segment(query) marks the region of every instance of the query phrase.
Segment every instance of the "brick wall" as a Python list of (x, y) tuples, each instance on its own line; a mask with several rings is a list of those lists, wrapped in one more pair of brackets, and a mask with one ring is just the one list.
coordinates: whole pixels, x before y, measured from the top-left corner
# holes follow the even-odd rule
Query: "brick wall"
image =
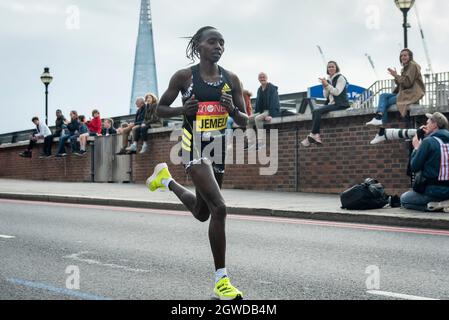
[[(323, 119), (322, 128), (323, 146), (302, 147), (299, 142), (311, 131), (311, 122), (287, 123), (271, 127), (279, 130), (279, 169), (277, 174), (273, 176), (263, 176), (259, 174), (260, 165), (228, 165), (224, 183), (225, 188), (253, 190), (267, 190), (292, 192), (297, 191), (315, 193), (339, 193), (369, 177), (375, 178), (385, 185), (389, 193), (399, 194), (405, 192), (410, 187), (410, 178), (406, 175), (408, 160), (408, 144), (403, 141), (392, 141), (374, 146), (369, 144), (377, 132), (375, 128), (369, 128), (364, 125), (373, 117), (364, 115), (344, 118)], [(173, 142), (169, 142), (168, 134), (162, 134), (155, 137), (151, 144), (151, 149), (155, 153), (144, 156), (136, 156), (134, 162), (134, 178), (136, 182), (141, 183), (152, 173), (152, 169), (158, 162), (167, 162)], [(171, 173), (183, 183), (191, 185), (185, 176), (182, 166), (170, 166)], [(405, 128), (405, 122), (398, 116), (392, 114), (389, 126), (393, 128)], [(298, 129), (298, 162), (296, 170), (296, 139)], [(416, 119), (418, 123), (425, 124), (425, 119), (421, 118)]]
[[(40, 180), (82, 182), (90, 182), (91, 178), (90, 174), (91, 170), (91, 158), (89, 153), (82, 157), (74, 156), (70, 156), (63, 158), (57, 158), (53, 157), (48, 159), (39, 159), (39, 154), (44, 145), (40, 144), (34, 149), (32, 158), (20, 158), (19, 153), (25, 150), (26, 146), (10, 148), (0, 149), (0, 178), (6, 178)], [(52, 150), (54, 154), (58, 144), (54, 143)], [(67, 146), (67, 151), (71, 148)]]
[[(401, 141), (394, 141), (372, 146), (369, 143), (377, 133), (377, 129), (364, 126), (365, 123), (371, 120), (372, 116), (359, 116), (361, 117), (341, 118), (325, 121), (322, 132), (325, 144), (321, 147), (316, 147), (308, 149), (301, 149), (299, 162), (300, 182), (300, 189), (305, 192), (320, 193), (339, 193), (351, 186), (360, 182), (369, 177), (375, 178), (385, 185), (389, 193), (399, 194), (407, 190), (410, 185), (410, 178), (406, 175), (408, 160), (408, 143)], [(404, 122), (396, 117), (391, 118), (390, 128), (405, 128)], [(300, 130), (301, 138), (306, 134), (307, 130)], [(311, 129), (308, 125), (305, 129)]]
[[(287, 123), (271, 126), (279, 131), (279, 170), (275, 176), (259, 176), (260, 165), (228, 165), (223, 187), (238, 189), (283, 191), (292, 192), (296, 191), (318, 193), (339, 193), (353, 185), (359, 183), (369, 176), (375, 178), (385, 185), (388, 193), (399, 194), (409, 189), (410, 179), (406, 174), (408, 158), (408, 144), (402, 141), (389, 142), (374, 146), (368, 145), (378, 130), (367, 128), (364, 124), (371, 119), (370, 115), (323, 119), (322, 128), (323, 146), (313, 146), (307, 149), (298, 143), (311, 131), (311, 121)], [(40, 160), (36, 158), (37, 151), (32, 159), (22, 159), (17, 154), (26, 147), (0, 149), (0, 177), (12, 178), (64, 181), (90, 181), (90, 153), (82, 158), (70, 155), (63, 159), (50, 159)], [(161, 162), (167, 162), (175, 179), (183, 184), (192, 185), (186, 176), (182, 165), (170, 165), (170, 150), (177, 142), (169, 142), (170, 132), (152, 134), (149, 143), (151, 151), (147, 155), (133, 155), (133, 178), (136, 183), (143, 183), (152, 172), (155, 165)], [(405, 128), (404, 122), (396, 115), (392, 115), (390, 127)], [(421, 117), (416, 121), (422, 125), (426, 120)], [(298, 158), (296, 158), (296, 145), (299, 145)]]

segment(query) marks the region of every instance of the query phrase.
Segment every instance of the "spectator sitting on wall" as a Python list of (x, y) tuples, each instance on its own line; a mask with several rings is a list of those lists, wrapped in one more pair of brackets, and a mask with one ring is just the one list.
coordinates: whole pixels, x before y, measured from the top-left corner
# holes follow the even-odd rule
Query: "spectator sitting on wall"
[(30, 137), (30, 141), (27, 150), (19, 154), (21, 157), (28, 158), (32, 158), (32, 150), (36, 144), (39, 139), (44, 138), (44, 151), (41, 155), (41, 157), (51, 157), (51, 146), (53, 138), (50, 130), (46, 124), (41, 122), (38, 117), (33, 117), (32, 120), (36, 127), (36, 129)]
[[(71, 111), (70, 114), (71, 121), (69, 123), (67, 120), (63, 122), (67, 127), (66, 131), (60, 138), (58, 149), (58, 153), (57, 153), (56, 157), (63, 157), (67, 155), (65, 149), (65, 144), (70, 138), (78, 133), (80, 128), (80, 123), (78, 117), (78, 113), (75, 111)], [(74, 151), (72, 144), (72, 152), (76, 152), (76, 148)]]
[(127, 154), (136, 153), (137, 147), (133, 148), (128, 151), (127, 149), (129, 137), (129, 135), (132, 131), (133, 136), (135, 136), (135, 133), (140, 127), (144, 120), (145, 112), (145, 100), (142, 96), (136, 99), (137, 111), (135, 117), (135, 122), (130, 124), (125, 129), (121, 130), (122, 134), (122, 146), (121, 150), (116, 154), (123, 155)]
[[(255, 113), (249, 117), (249, 123), (248, 128), (252, 128), (256, 125), (257, 130), (263, 130), (264, 126), (264, 123), (270, 123), (272, 119), (281, 115), (280, 108), (280, 102), (278, 92), (278, 87), (269, 82), (268, 81), (268, 77), (266, 73), (262, 72), (258, 75), (258, 79), (261, 85), (258, 90), (255, 109)], [(265, 144), (261, 137), (256, 134), (257, 139), (254, 143), (254, 136), (248, 138), (250, 144), (249, 149), (256, 147), (258, 149), (264, 148)]]
[(376, 116), (371, 121), (366, 124), (368, 126), (374, 126), (381, 127), (378, 134), (376, 136), (371, 142), (371, 144), (376, 144), (385, 140), (385, 129), (382, 127), (388, 122), (388, 108), (395, 104), (396, 104), (402, 117), (407, 117), (409, 106), (417, 103), (422, 99), (425, 94), (425, 86), (421, 72), (421, 68), (414, 60), (412, 51), (408, 49), (403, 49), (400, 54), (400, 62), (403, 67), (400, 76), (395, 69), (388, 68), (388, 71), (394, 78), (396, 84), (396, 88), (393, 93), (385, 93), (380, 95), (378, 108)]
[(407, 209), (422, 211), (427, 211), (427, 207), (428, 203), (449, 200), (449, 127), (447, 118), (442, 114), (437, 112), (433, 114), (427, 114), (428, 119), (427, 124), (424, 128), (427, 137), (421, 142), (416, 134), (413, 140), (413, 145), (415, 149), (412, 154), (411, 161), (411, 168), (412, 172), (417, 173), (415, 184), (413, 190), (402, 195), (401, 200), (402, 206)]
[(120, 126), (117, 130), (117, 134), (120, 135), (122, 134), (124, 129), (125, 129), (130, 125), (126, 122), (122, 122), (120, 125)]
[[(63, 123), (66, 119), (61, 110), (59, 109), (57, 110), (56, 111), (56, 115), (55, 126), (56, 128), (54, 132), (52, 133), (51, 138), (47, 138), (50, 139), (51, 139), (52, 142), (55, 139), (53, 138), (58, 138), (62, 136), (63, 131), (66, 127), (67, 126)], [(48, 152), (49, 156), (51, 155), (51, 144), (50, 144)]]
[(102, 136), (106, 136), (118, 134), (115, 128), (113, 126), (114, 123), (113, 120), (108, 118), (109, 119), (105, 119), (103, 123), (103, 127), (101, 132)]
[(312, 113), (313, 116), (312, 131), (301, 143), (304, 147), (309, 147), (313, 143), (318, 144), (322, 144), (320, 133), (321, 129), (321, 121), (322, 115), (335, 111), (344, 110), (350, 107), (347, 91), (348, 82), (344, 76), (340, 72), (340, 68), (335, 61), (330, 61), (327, 66), (328, 79), (320, 78), (320, 80), (323, 86), (323, 93), (326, 100), (325, 106), (316, 108)]
[(90, 136), (89, 130), (87, 126), (87, 123), (86, 118), (84, 115), (80, 115), (79, 118), (80, 125), (79, 130), (79, 135), (75, 134), (75, 135), (71, 137), (72, 148), (73, 150), (73, 144), (77, 144), (77, 138), (79, 137), (80, 150), (79, 152), (75, 152), (76, 155), (83, 155), (87, 152), (86, 150), (88, 137)]
[(102, 123), (99, 111), (96, 109), (95, 108), (92, 112), (92, 117), (87, 123), (87, 125), (89, 129), (90, 136), (96, 136), (101, 135), (102, 125)]
[(61, 110), (59, 109), (57, 110), (56, 111), (56, 116), (55, 125), (56, 129), (53, 135), (53, 138), (59, 138), (62, 134), (62, 133), (64, 122), (66, 119)]
[(156, 111), (158, 103), (158, 99), (153, 93), (148, 93), (145, 97), (145, 108), (144, 123), (142, 123), (140, 132), (136, 131), (135, 146), (137, 147), (138, 138), (140, 138), (143, 142), (142, 148), (139, 154), (145, 154), (148, 150), (148, 130), (154, 128), (159, 128), (163, 126), (161, 119), (157, 116)]

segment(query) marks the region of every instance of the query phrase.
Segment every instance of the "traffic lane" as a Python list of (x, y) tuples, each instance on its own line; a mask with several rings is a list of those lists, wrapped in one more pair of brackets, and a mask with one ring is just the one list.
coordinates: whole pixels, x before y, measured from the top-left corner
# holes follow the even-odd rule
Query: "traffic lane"
[[(405, 266), (427, 254), (428, 258), (420, 263), (435, 262), (435, 241), (442, 241), (442, 237), (368, 231), (282, 223), (245, 221), (228, 219), (228, 265), (234, 280), (255, 299), (342, 299), (374, 298), (365, 296), (366, 267), (373, 264), (381, 267), (382, 283), (394, 291), (416, 293), (417, 288), (424, 292), (415, 279), (430, 278), (426, 268), (415, 267), (408, 277), (403, 276)], [(207, 283), (195, 298), (204, 299), (205, 292), (210, 292), (211, 259), (207, 241), (207, 228), (196, 222), (189, 216), (167, 215), (149, 210), (147, 215), (140, 212), (118, 212), (102, 209), (96, 210), (75, 208), (75, 215), (66, 206), (64, 210), (57, 206), (45, 207), (45, 214), (41, 214), (39, 207), (34, 204), (33, 216), (29, 217), (28, 210), (22, 208), (12, 216), (8, 214), (6, 220), (29, 231), (29, 225), (33, 225), (31, 238), (37, 229), (46, 230), (31, 242), (36, 243), (51, 234), (60, 244), (66, 241), (71, 246), (80, 236), (76, 225), (82, 226), (84, 242), (87, 246), (77, 246), (68, 251), (93, 251), (106, 259), (128, 254), (138, 249), (143, 255), (130, 260), (156, 261), (160, 257), (162, 287), (167, 287), (179, 280), (182, 287), (186, 280), (190, 283)], [(439, 252), (441, 260), (433, 270), (429, 294), (447, 294), (445, 285), (436, 286), (445, 282), (438, 267), (447, 262), (447, 251), (443, 255)], [(157, 296), (186, 298), (186, 293), (165, 289)], [(22, 214), (31, 219), (38, 219), (24, 227)], [(107, 230), (114, 230), (121, 239), (117, 244), (116, 237), (111, 237)], [(399, 250), (401, 254), (396, 264), (393, 258)], [(39, 251), (52, 246), (45, 242)], [(108, 240), (98, 242), (99, 237)], [(141, 281), (150, 281), (147, 276)], [(151, 287), (142, 292), (151, 292)], [(57, 226), (63, 219), (69, 219)], [(146, 226), (140, 234), (142, 225)], [(92, 232), (97, 234), (91, 239)], [(196, 245), (202, 246), (200, 251)], [(177, 273), (177, 269), (185, 270)], [(117, 248), (124, 251), (120, 253)], [(41, 228), (36, 228), (41, 223)]]

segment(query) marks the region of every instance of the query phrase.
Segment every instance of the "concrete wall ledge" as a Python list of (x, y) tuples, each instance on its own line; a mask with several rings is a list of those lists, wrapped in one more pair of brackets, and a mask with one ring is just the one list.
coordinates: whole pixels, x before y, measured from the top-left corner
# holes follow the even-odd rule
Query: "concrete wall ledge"
[[(158, 134), (160, 133), (171, 132), (175, 130), (179, 130), (181, 127), (181, 125), (173, 127), (163, 127), (151, 129), (147, 130), (149, 134)], [(0, 149), (4, 149), (11, 148), (27, 146), (29, 144), (29, 140), (24, 140), (26, 141), (20, 141), (16, 143), (5, 143), (0, 145)], [(88, 141), (90, 142), (94, 142), (95, 141), (95, 137), (88, 137)], [(37, 141), (37, 144), (43, 144), (45, 139), (41, 139)], [(59, 142), (59, 138), (55, 138), (52, 142)]]
[[(25, 140), (27, 141), (20, 141), (16, 143), (8, 143), (0, 145), (0, 149), (13, 148), (17, 147), (28, 146), (29, 142), (29, 140)], [(88, 142), (92, 142), (96, 140), (95, 139), (94, 137), (88, 137)], [(44, 139), (39, 139), (37, 142), (37, 144), (42, 144), (44, 143)], [(59, 136), (58, 138), (54, 138), (53, 142), (59, 142)], [(79, 142), (79, 139), (78, 140)]]
[[(323, 116), (323, 119), (332, 119), (368, 115), (375, 114), (376, 110), (375, 108), (358, 109), (349, 108), (349, 109), (341, 111), (332, 112)], [(414, 117), (436, 112), (449, 113), (449, 106), (443, 106), (430, 108), (422, 105), (412, 105), (410, 108), (410, 115)], [(275, 118), (272, 120), (271, 125), (275, 125), (287, 123), (302, 122), (312, 121), (312, 113), (307, 113), (305, 114), (299, 114), (291, 116)], [(169, 127), (163, 127), (151, 129), (148, 130), (149, 135), (176, 131), (181, 129), (181, 124), (176, 124), (175, 126)], [(19, 147), (28, 145), (29, 141), (20, 141), (16, 143), (8, 143), (0, 145), (0, 149)], [(397, 106), (393, 105), (389, 110), (390, 113), (398, 112)], [(89, 137), (87, 141), (95, 141), (95, 137)], [(42, 144), (44, 140), (39, 140), (37, 144)], [(53, 141), (59, 141), (58, 137)]]
[[(323, 116), (323, 119), (344, 118), (344, 117), (361, 116), (373, 114), (374, 115), (377, 109), (373, 108), (359, 109), (350, 108), (346, 110), (332, 112)], [(449, 112), (449, 106), (445, 106), (430, 108), (426, 106), (418, 105), (417, 104), (410, 107), (410, 116), (419, 116), (424, 115), (427, 113), (432, 113), (436, 112), (447, 113)], [(297, 122), (312, 121), (312, 113), (307, 113), (305, 114), (301, 114), (285, 117), (275, 118), (270, 124), (279, 124), (286, 123)], [(389, 108), (389, 113), (399, 112), (396, 105)]]

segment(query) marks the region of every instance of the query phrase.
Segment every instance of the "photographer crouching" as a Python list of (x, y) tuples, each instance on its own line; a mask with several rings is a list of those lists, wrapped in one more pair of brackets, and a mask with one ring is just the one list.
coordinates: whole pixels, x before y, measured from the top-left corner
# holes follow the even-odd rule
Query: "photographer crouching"
[(401, 203), (403, 208), (420, 211), (429, 211), (427, 207), (428, 203), (439, 201), (449, 200), (449, 126), (448, 119), (442, 114), (437, 112), (433, 114), (427, 114), (427, 125), (421, 128), (425, 134), (424, 140), (421, 134), (416, 134), (413, 140), (414, 149), (411, 159), (411, 169), (416, 175), (413, 191), (407, 192), (401, 196)]

